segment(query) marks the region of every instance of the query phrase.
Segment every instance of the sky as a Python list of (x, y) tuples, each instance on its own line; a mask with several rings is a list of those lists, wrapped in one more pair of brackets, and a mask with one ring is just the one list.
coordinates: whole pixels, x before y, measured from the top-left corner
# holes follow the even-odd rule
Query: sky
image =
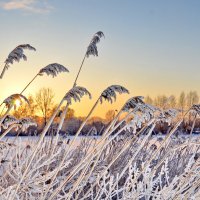
[(130, 95), (121, 95), (114, 104), (110, 105), (106, 103), (99, 105), (93, 115), (104, 116), (106, 111), (110, 109), (119, 109), (125, 102), (129, 98), (136, 95), (140, 95), (144, 96), (149, 95), (153, 97), (164, 94), (169, 95), (173, 94), (178, 95), (183, 91), (187, 92), (191, 90), (195, 90), (200, 94), (200, 41), (199, 37), (200, 33), (200, 0), (195, 0), (191, 1), (185, 0), (170, 0), (166, 1), (152, 0), (68, 0), (0, 0), (0, 23), (1, 27), (0, 36), (0, 67), (3, 68), (5, 59), (10, 52), (19, 44), (30, 44), (36, 48), (37, 52), (27, 51), (25, 53), (29, 60), (25, 62), (15, 63), (6, 71), (4, 78), (0, 82), (0, 101), (14, 93), (19, 93), (40, 69), (51, 63), (60, 63), (69, 69), (70, 73), (64, 73), (55, 78), (45, 76), (39, 77), (33, 83), (26, 91), (24, 95), (34, 94), (42, 87), (51, 87), (55, 93), (55, 102), (59, 102), (64, 95), (72, 86), (87, 47), (94, 33), (98, 31), (104, 31), (105, 37), (98, 45), (99, 57), (88, 57), (84, 64), (83, 69), (78, 80), (78, 85), (86, 87), (92, 94), (93, 97), (91, 101), (86, 97), (79, 103), (74, 103), (75, 115), (85, 117), (103, 90), (109, 86), (115, 84), (121, 85), (129, 89)]

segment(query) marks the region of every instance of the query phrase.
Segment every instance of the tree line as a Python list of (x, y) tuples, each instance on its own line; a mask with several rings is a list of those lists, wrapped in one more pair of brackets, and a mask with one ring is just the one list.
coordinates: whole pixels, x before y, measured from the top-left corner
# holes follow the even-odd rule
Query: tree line
[[(41, 88), (33, 95), (28, 95), (29, 105), (25, 103), (14, 109), (12, 114), (17, 118), (27, 117), (31, 117), (36, 121), (38, 125), (38, 129), (43, 128), (52, 114), (55, 110), (57, 106), (54, 99), (55, 95), (51, 88)], [(191, 91), (187, 93), (181, 92), (179, 96), (171, 95), (170, 96), (164, 95), (159, 95), (153, 98), (151, 96), (147, 95), (144, 100), (146, 104), (147, 103), (153, 105), (162, 109), (166, 109), (171, 108), (178, 109), (180, 112), (179, 116), (183, 116), (188, 109), (194, 104), (198, 104), (200, 99), (199, 95), (198, 95), (197, 91)], [(108, 110), (103, 118), (99, 117), (91, 117), (88, 123), (83, 130), (83, 134), (92, 131), (95, 127), (97, 130), (97, 132), (101, 132), (103, 127), (105, 128), (110, 121), (116, 116), (117, 110)], [(83, 120), (84, 120), (84, 117), (75, 117), (75, 111), (69, 107), (65, 118), (65, 122), (67, 122), (67, 127), (65, 123), (63, 127), (64, 132), (71, 134), (75, 133)], [(59, 120), (62, 113), (64, 109), (64, 106), (56, 117), (55, 123), (51, 127), (56, 129)], [(157, 126), (159, 132), (164, 132), (168, 128), (160, 124), (160, 126)], [(185, 122), (182, 127), (186, 130), (191, 125), (190, 122)], [(197, 126), (199, 124), (197, 120)]]
[[(13, 115), (18, 118), (25, 117), (33, 117), (37, 120), (38, 120), (40, 115), (43, 119), (38, 122), (42, 123), (42, 120), (45, 125), (48, 119), (54, 111), (57, 105), (54, 99), (55, 95), (52, 89), (50, 88), (42, 88), (38, 90), (35, 95), (30, 95), (27, 97), (29, 101), (29, 105), (25, 104), (21, 105), (13, 111)], [(148, 95), (144, 98), (145, 103), (153, 105), (162, 109), (170, 109), (168, 108), (178, 109), (182, 115), (189, 109), (192, 105), (197, 104), (200, 102), (200, 97), (197, 92), (198, 91), (191, 91), (187, 93), (181, 92), (179, 96), (171, 95), (170, 96), (164, 95), (159, 95), (153, 98), (149, 95)], [(108, 110), (104, 118), (105, 121), (108, 122), (112, 120), (117, 112), (117, 110)], [(75, 112), (73, 109), (69, 109), (66, 116), (66, 119), (69, 119), (75, 117)], [(103, 119), (99, 117), (95, 117), (95, 119), (103, 120)], [(59, 118), (63, 109), (61, 109), (61, 111), (58, 115)]]
[(149, 95), (145, 97), (145, 101), (146, 103), (154, 105), (162, 109), (166, 109), (171, 108), (179, 109), (181, 111), (182, 115), (190, 108), (191, 108), (192, 105), (200, 103), (199, 102), (200, 98), (197, 92), (198, 91), (191, 91), (187, 93), (183, 92), (182, 91), (178, 97), (174, 95), (167, 96), (165, 95), (159, 95), (154, 98), (150, 97)]

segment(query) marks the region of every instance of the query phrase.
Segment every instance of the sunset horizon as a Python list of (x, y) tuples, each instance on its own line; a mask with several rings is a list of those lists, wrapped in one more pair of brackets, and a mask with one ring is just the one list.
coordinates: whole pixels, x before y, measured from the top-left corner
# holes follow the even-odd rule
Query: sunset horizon
[[(153, 97), (164, 94), (168, 96), (173, 94), (177, 96), (182, 92), (196, 91), (200, 94), (199, 79), (199, 50), (197, 47), (200, 42), (194, 38), (200, 33), (199, 20), (200, 15), (197, 8), (200, 4), (197, 0), (190, 4), (185, 1), (180, 5), (178, 1), (165, 3), (154, 1), (150, 3), (145, 3), (133, 1), (126, 1), (121, 5), (119, 1), (103, 3), (97, 2), (95, 3), (87, 1), (68, 2), (62, 1), (62, 5), (54, 1), (38, 2), (40, 1), (4, 1), (2, 0), (0, 4), (0, 19), (3, 31), (0, 38), (1, 46), (0, 56), (1, 58), (1, 69), (3, 69), (4, 61), (9, 53), (18, 45), (23, 44), (31, 44), (36, 48), (36, 52), (25, 52), (29, 60), (15, 63), (6, 71), (5, 76), (1, 81), (1, 85), (4, 89), (0, 93), (0, 102), (10, 95), (15, 93), (19, 93), (35, 74), (43, 67), (51, 63), (59, 63), (68, 68), (70, 72), (62, 74), (57, 77), (53, 78), (45, 76), (40, 77), (25, 91), (24, 95), (34, 94), (42, 87), (52, 88), (55, 93), (55, 101), (57, 104), (72, 86), (88, 45), (95, 32), (99, 31), (103, 31), (105, 36), (98, 45), (99, 56), (86, 59), (78, 81), (78, 85), (86, 87), (92, 94), (92, 99), (90, 100), (85, 97), (81, 103), (76, 103), (73, 107), (76, 111), (76, 116), (85, 116), (93, 105), (102, 91), (109, 86), (115, 84), (123, 85), (130, 91), (129, 95), (120, 95), (115, 104), (98, 105), (95, 115), (103, 117), (105, 114), (104, 109), (118, 109), (124, 104), (126, 100), (132, 96), (145, 96), (149, 95)], [(100, 13), (100, 10), (104, 10), (103, 17)], [(111, 7), (114, 3), (116, 11)]]

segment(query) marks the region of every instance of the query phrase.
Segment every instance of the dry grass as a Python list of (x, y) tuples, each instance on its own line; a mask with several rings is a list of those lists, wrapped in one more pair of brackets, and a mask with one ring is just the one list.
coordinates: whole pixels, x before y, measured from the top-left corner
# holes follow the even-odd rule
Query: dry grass
[[(134, 134), (128, 131), (122, 135), (119, 134), (131, 124), (130, 119), (126, 124), (124, 119), (118, 131), (116, 135), (110, 136), (118, 124), (113, 125), (104, 132), (103, 136), (98, 138), (88, 137), (76, 140), (73, 147), (69, 149), (70, 143), (68, 144), (66, 139), (59, 137), (52, 141), (48, 138), (44, 138), (36, 152), (31, 164), (29, 163), (36, 145), (38, 145), (38, 138), (30, 138), (25, 141), (19, 138), (13, 142), (11, 139), (4, 139), (0, 145), (1, 149), (0, 160), (1, 158), (0, 199), (45, 199), (76, 199), (138, 199), (142, 198), (149, 199), (186, 199), (198, 199), (200, 194), (199, 189), (200, 180), (199, 177), (199, 159), (200, 151), (198, 141), (199, 137), (184, 137), (180, 136), (176, 137), (172, 135), (177, 129), (180, 122), (164, 137), (152, 137), (152, 132), (157, 122), (155, 116), (151, 121), (143, 123), (141, 128)], [(22, 178), (28, 166), (28, 169), (20, 185), (19, 182)], [(53, 146), (54, 152), (50, 151)], [(133, 115), (137, 116), (136, 111)], [(17, 193), (16, 189), (19, 184)]]

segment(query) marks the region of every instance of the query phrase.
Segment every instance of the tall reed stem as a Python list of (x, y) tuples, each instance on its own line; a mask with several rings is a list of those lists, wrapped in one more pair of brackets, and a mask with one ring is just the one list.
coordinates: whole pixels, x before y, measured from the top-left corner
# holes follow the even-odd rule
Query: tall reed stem
[[(5, 114), (4, 114), (0, 120), (0, 127), (2, 123), (13, 107), (15, 105), (11, 105), (7, 110)], [(35, 75), (33, 79), (29, 82), (21, 92), (20, 94), (22, 94), (27, 88), (36, 78), (38, 75), (39, 74)], [(5, 107), (5, 104), (2, 111), (2, 113)], [(2, 102), (0, 106), (3, 104)]]
[[(96, 102), (87, 116), (85, 120), (80, 127), (75, 136), (71, 144), (68, 148), (67, 152), (65, 153), (63, 158), (57, 169), (56, 174), (54, 175), (52, 180), (56, 180), (55, 179), (62, 166), (65, 159), (68, 154), (71, 147), (83, 128), (90, 116), (97, 105), (99, 101), (100, 97), (99, 98)], [(139, 108), (137, 108), (133, 111), (129, 112), (129, 114), (119, 123), (109, 132), (111, 133), (106, 135), (110, 129), (116, 121), (117, 117), (118, 118), (122, 111), (123, 107), (122, 107), (118, 114), (116, 116), (113, 120), (112, 124), (111, 122), (110, 124), (105, 131), (102, 136), (102, 139), (97, 144), (95, 149), (99, 146), (97, 145), (101, 146), (101, 142), (102, 142), (115, 130), (129, 117), (131, 113), (136, 111)], [(46, 192), (43, 197), (44, 200), (51, 186), (51, 184), (50, 184)], [(94, 150), (88, 154), (90, 155), (89, 156), (93, 154), (91, 153), (95, 151)], [(85, 158), (81, 163), (84, 162)], [(74, 171), (78, 172), (77, 169)], [(69, 180), (68, 177), (65, 179)], [(54, 182), (52, 181), (51, 181), (52, 183)]]
[(33, 79), (29, 82), (21, 92), (20, 94), (22, 94), (28, 87), (36, 78), (38, 75), (39, 74), (36, 74)]
[(75, 87), (77, 83), (77, 80), (81, 71), (83, 65), (86, 57), (86, 53), (83, 59), (80, 67), (74, 82), (73, 87)]
[(140, 172), (137, 176), (138, 177), (134, 177), (135, 181), (134, 182), (134, 185), (136, 181), (139, 176), (141, 176), (145, 169), (145, 167), (149, 165), (156, 156), (157, 154), (160, 150), (165, 142), (167, 142), (167, 141), (170, 137), (177, 129), (179, 127), (183, 120), (180, 120), (176, 125), (165, 138), (160, 145), (153, 155), (152, 155), (150, 160), (149, 160), (145, 163), (143, 168), (142, 168)]
[(9, 199), (9, 200), (13, 200), (14, 199), (17, 192), (18, 191), (21, 184), (29, 170), (31, 166), (31, 164), (35, 156), (37, 151), (41, 145), (42, 142), (50, 126), (58, 112), (61, 106), (64, 101), (64, 98), (63, 98), (58, 106), (56, 110), (44, 128), (41, 134), (39, 141), (38, 140), (37, 144), (34, 149), (30, 159), (26, 168), (18, 184), (14, 193)]
[[(137, 110), (138, 109), (137, 107), (134, 111), (130, 112), (129, 113), (123, 120), (114, 127), (114, 130), (110, 130), (109, 132), (110, 127), (112, 127), (113, 123), (111, 123), (109, 127), (106, 130), (102, 136), (102, 138), (96, 145), (88, 154), (73, 170), (68, 177), (65, 178), (65, 179), (52, 195), (50, 196), (49, 200), (54, 198), (55, 196), (66, 183), (83, 168), (86, 164), (83, 163), (89, 160), (88, 159), (92, 156), (94, 157), (94, 156), (98, 155), (98, 154), (100, 150), (103, 146), (104, 145), (103, 143), (109, 135), (121, 125), (132, 113), (133, 112)], [(123, 128), (119, 130), (116, 134), (117, 135), (123, 130), (126, 128), (124, 126)], [(113, 119), (114, 123), (116, 119)], [(108, 141), (107, 145), (110, 141)], [(122, 111), (118, 112), (121, 113), (121, 112)], [(119, 115), (115, 116), (118, 117), (118, 116)]]
[(18, 126), (17, 124), (14, 124), (12, 125), (3, 133), (2, 134), (0, 137), (0, 142), (4, 137), (5, 136), (10, 132), (8, 131), (10, 131), (14, 128)]
[(92, 108), (88, 114), (86, 118), (79, 128), (74, 137), (68, 148), (64, 154), (64, 155), (60, 163), (59, 164), (55, 173), (51, 180), (51, 185), (50, 183), (42, 199), (45, 199), (48, 192), (52, 185), (52, 184), (61, 168), (71, 148), (75, 141), (79, 135), (83, 127), (84, 127), (92, 113), (95, 108), (98, 104), (99, 100), (99, 97), (98, 100), (97, 100)]
[(61, 117), (58, 128), (57, 127), (55, 142), (53, 142), (52, 148), (50, 156), (53, 154), (57, 144), (59, 136), (59, 133), (63, 125), (65, 117), (67, 113), (68, 109), (68, 104), (67, 104), (61, 116)]
[[(107, 171), (113, 164), (127, 149), (132, 143), (133, 142), (135, 141), (136, 137), (142, 133), (146, 128), (146, 127), (151, 125), (154, 122), (152, 121), (151, 120), (151, 124), (146, 125), (135, 135), (134, 136), (131, 140), (126, 142), (122, 149), (120, 151), (113, 159), (106, 168), (101, 174), (95, 181), (92, 185), (93, 185), (93, 186), (97, 184), (97, 183)], [(148, 136), (150, 135), (155, 126), (155, 124), (154, 124), (149, 132)], [(123, 131), (127, 126), (126, 124), (123, 128)], [(94, 198), (97, 199), (97, 198), (98, 197)], [(87, 197), (87, 192), (86, 195)]]
[(0, 76), (0, 79), (2, 79), (5, 72), (8, 66), (7, 67), (7, 62), (4, 66), (3, 70)]

